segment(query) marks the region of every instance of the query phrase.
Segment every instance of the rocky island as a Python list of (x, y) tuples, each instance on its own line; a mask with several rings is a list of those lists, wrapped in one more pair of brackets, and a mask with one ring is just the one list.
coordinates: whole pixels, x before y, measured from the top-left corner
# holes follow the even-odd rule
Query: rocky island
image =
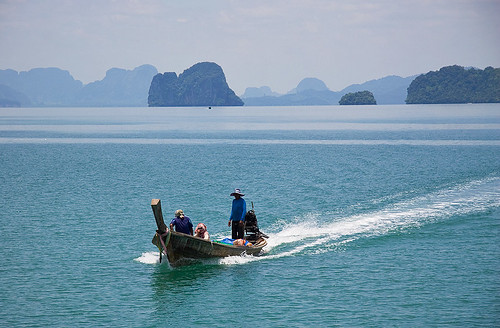
[(376, 101), (372, 92), (365, 90), (366, 91), (361, 91), (350, 93), (345, 94), (339, 101), (339, 105), (376, 105)]
[(426, 74), (421, 75), (414, 79), (408, 88), (406, 104), (442, 104), (465, 103), (500, 103), (500, 68), (487, 67), (484, 70), (472, 68), (466, 68), (456, 65), (441, 68), (439, 71), (432, 71)]
[(154, 76), (149, 90), (148, 103), (149, 107), (167, 107), (190, 106), (243, 106), (243, 101), (229, 87), (222, 69), (219, 65), (211, 62), (202, 62), (196, 64), (178, 76), (173, 72), (160, 73)]

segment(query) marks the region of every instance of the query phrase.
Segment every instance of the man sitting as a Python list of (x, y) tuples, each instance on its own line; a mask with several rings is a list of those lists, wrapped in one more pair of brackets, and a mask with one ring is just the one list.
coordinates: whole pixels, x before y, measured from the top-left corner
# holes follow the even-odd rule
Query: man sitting
[(189, 217), (185, 216), (183, 212), (184, 211), (180, 209), (175, 212), (175, 217), (170, 223), (170, 229), (173, 230), (174, 226), (176, 232), (184, 233), (186, 234), (193, 235), (193, 225)]

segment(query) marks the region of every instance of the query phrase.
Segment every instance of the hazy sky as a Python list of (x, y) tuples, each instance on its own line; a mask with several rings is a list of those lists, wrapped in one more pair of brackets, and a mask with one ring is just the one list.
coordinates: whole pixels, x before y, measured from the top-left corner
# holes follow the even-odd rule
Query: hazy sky
[(500, 67), (500, 0), (234, 0), (0, 0), (0, 69), (10, 68), (22, 71), (37, 67), (57, 67), (70, 71), (74, 78), (86, 83), (102, 79), (109, 68), (116, 67), (131, 69), (143, 64), (153, 64), (160, 72), (171, 71), (179, 73), (200, 61), (212, 61), (222, 66), (230, 87), (240, 96), (248, 86), (269, 86), (275, 91), (283, 93), (295, 87), (304, 77), (315, 77), (324, 81), (331, 90), (337, 91), (351, 84), (391, 75), (408, 76), (455, 64), (483, 68), (487, 66)]

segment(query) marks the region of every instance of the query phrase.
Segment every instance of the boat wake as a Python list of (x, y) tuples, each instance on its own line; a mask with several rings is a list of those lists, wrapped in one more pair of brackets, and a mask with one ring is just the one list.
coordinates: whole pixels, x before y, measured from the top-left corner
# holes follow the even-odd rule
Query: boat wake
[[(264, 249), (262, 256), (234, 256), (218, 259), (218, 264), (225, 265), (233, 265), (244, 264), (256, 261), (262, 261), (302, 254), (317, 254), (345, 249), (348, 244), (360, 239), (373, 237), (402, 232), (435, 222), (439, 222), (453, 217), (483, 212), (500, 207), (500, 177), (492, 177), (447, 188), (408, 200), (395, 203), (387, 206), (377, 211), (344, 217), (338, 217), (338, 214), (328, 213), (321, 213), (307, 214), (287, 222), (277, 222), (265, 231), (269, 235), (268, 244)], [(147, 264), (154, 264), (159, 263), (159, 252), (146, 252), (134, 260)]]
[(306, 253), (315, 254), (345, 249), (346, 245), (361, 238), (366, 238), (380, 236), (400, 232), (435, 222), (443, 221), (452, 217), (484, 212), (494, 208), (500, 207), (500, 177), (492, 177), (444, 189), (419, 197), (396, 203), (374, 212), (345, 217), (336, 217), (332, 214), (309, 214), (303, 217), (297, 218), (292, 223), (279, 224), (280, 228), (276, 227), (277, 233), (269, 233), (268, 245), (264, 248), (265, 254), (259, 257), (247, 256), (223, 258), (218, 261), (222, 264), (231, 265), (273, 259)]

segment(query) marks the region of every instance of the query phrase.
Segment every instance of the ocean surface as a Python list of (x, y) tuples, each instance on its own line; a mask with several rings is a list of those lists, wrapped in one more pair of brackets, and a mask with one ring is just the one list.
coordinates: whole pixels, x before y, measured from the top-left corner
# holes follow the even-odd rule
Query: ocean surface
[[(500, 104), (431, 105), (203, 108), (0, 108), (0, 327), (455, 327), (500, 327)], [(152, 198), (160, 198), (166, 220), (179, 208), (196, 224), (204, 221), (213, 239), (222, 239), (230, 234), (227, 224), (234, 187), (242, 189), (249, 209), (253, 201), (261, 230), (270, 235), (264, 254), (194, 262), (175, 268), (159, 261), (159, 252), (151, 242), (156, 226), (150, 204)]]

